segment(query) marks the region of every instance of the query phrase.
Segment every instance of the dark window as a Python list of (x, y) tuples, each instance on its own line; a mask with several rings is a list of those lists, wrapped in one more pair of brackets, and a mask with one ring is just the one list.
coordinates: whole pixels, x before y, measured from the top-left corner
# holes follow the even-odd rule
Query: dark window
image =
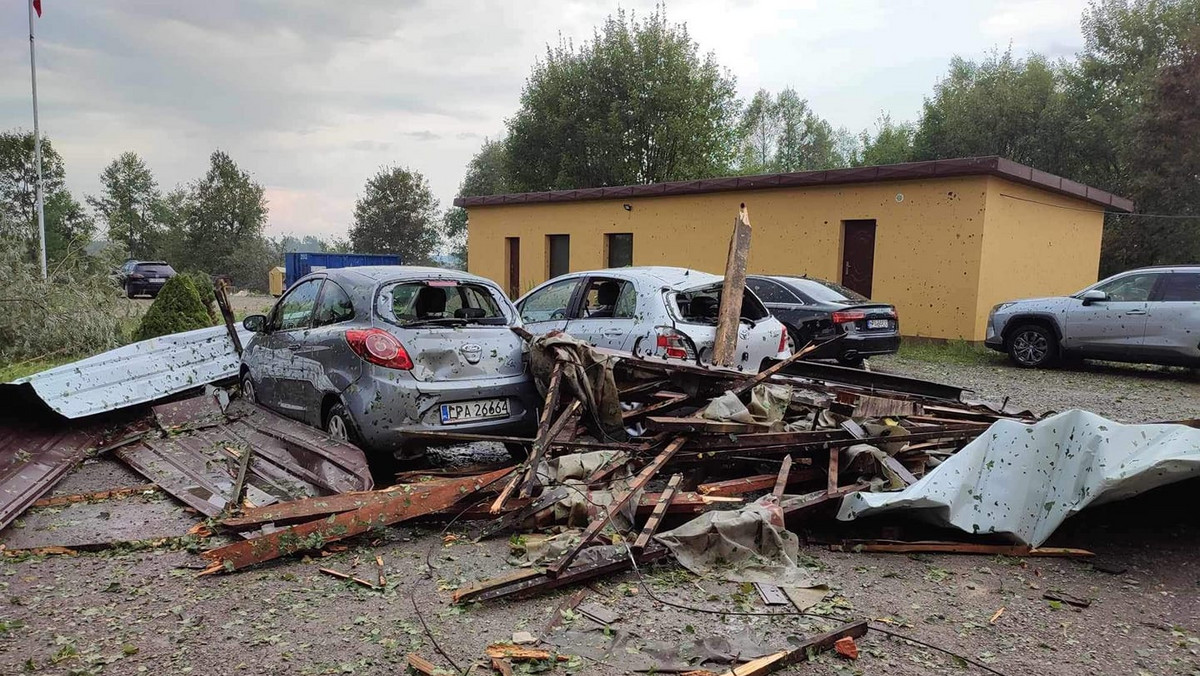
[(868, 302), (868, 298), (837, 283), (813, 278), (793, 278), (788, 279), (794, 287), (813, 301), (817, 303), (833, 303), (848, 304)]
[(173, 268), (169, 265), (163, 262), (155, 262), (151, 263), (139, 263), (134, 266), (133, 270), (148, 277), (160, 277), (165, 278), (174, 276), (176, 274)]
[(763, 303), (786, 303), (795, 304), (800, 302), (793, 293), (789, 291), (781, 285), (773, 281), (757, 278), (747, 279), (746, 284)]
[(550, 284), (534, 292), (525, 299), (521, 305), (520, 312), (522, 319), (526, 322), (536, 322), (566, 319), (572, 295), (579, 283), (579, 279), (570, 279)]
[(633, 284), (627, 281), (612, 279), (592, 279), (584, 296), (585, 302), (581, 318), (633, 318), (636, 307), (636, 296)]
[(633, 233), (611, 233), (606, 235), (607, 267), (613, 268), (633, 266)]
[(289, 331), (308, 327), (321, 284), (322, 279), (313, 279), (300, 283), (285, 295), (276, 306), (272, 318), (272, 326), (278, 330)]
[(1162, 287), (1162, 301), (1200, 301), (1200, 273), (1172, 273), (1167, 275)]
[(314, 313), (314, 326), (323, 326), (348, 320), (354, 317), (354, 309), (350, 298), (339, 285), (331, 281), (327, 281), (320, 300)]
[(547, 235), (548, 263), (548, 278), (552, 278), (560, 276), (569, 272), (569, 235)]
[(380, 290), (377, 303), (377, 313), (386, 320), (403, 325), (413, 322), (447, 320), (447, 324), (467, 322), (489, 325), (506, 325), (507, 320), (497, 300), (486, 286), (470, 283), (461, 283), (455, 280), (431, 280), (427, 281), (398, 283), (386, 286)]

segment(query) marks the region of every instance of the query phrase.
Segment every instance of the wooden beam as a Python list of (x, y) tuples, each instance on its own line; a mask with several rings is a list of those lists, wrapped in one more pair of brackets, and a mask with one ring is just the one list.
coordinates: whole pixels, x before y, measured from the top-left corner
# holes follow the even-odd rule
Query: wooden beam
[[(556, 576), (536, 570), (519, 570), (524, 576), (517, 580), (513, 574), (490, 580), (480, 581), (469, 588), (456, 591), (454, 597), (455, 602), (470, 601), (485, 601), (511, 597), (520, 598), (592, 579), (631, 568), (629, 553), (622, 547), (606, 552), (595, 560), (569, 569)], [(634, 555), (639, 566), (665, 558), (668, 554), (668, 549), (657, 542), (653, 542), (639, 554)]]
[(638, 420), (652, 414), (657, 414), (669, 411), (685, 404), (691, 397), (685, 394), (675, 394), (661, 401), (628, 411), (622, 412), (622, 422), (629, 423)]
[(746, 379), (729, 388), (729, 392), (737, 395), (750, 390), (757, 385), (769, 380), (780, 371), (793, 363), (802, 359), (824, 345), (842, 338), (846, 334), (839, 334), (833, 338), (819, 343), (810, 343), (787, 358), (763, 370), (752, 377)]
[(840, 448), (831, 448), (829, 451), (827, 492), (831, 494), (837, 491), (839, 484), (839, 464)]
[(790, 470), (792, 463), (792, 457), (789, 453), (784, 459), (773, 489), (773, 494), (777, 502), (781, 500), (787, 484)]
[(137, 486), (105, 490), (89, 493), (61, 495), (42, 498), (32, 503), (30, 507), (53, 507), (82, 502), (92, 502), (120, 498), (147, 493), (162, 492), (156, 484), (144, 484)]
[(657, 457), (644, 467), (632, 481), (626, 491), (615, 497), (613, 503), (605, 507), (597, 518), (590, 523), (581, 536), (580, 541), (559, 559), (547, 567), (547, 574), (554, 576), (561, 574), (579, 554), (584, 549), (589, 546), (591, 540), (597, 536), (609, 522), (613, 514), (621, 510), (678, 451), (686, 442), (686, 437), (675, 437)]
[(830, 547), (834, 551), (870, 553), (932, 553), (978, 555), (1001, 555), (1015, 557), (1040, 557), (1085, 558), (1094, 556), (1093, 552), (1081, 549), (1063, 548), (1033, 548), (1021, 545), (999, 545), (961, 542), (926, 541), (903, 542), (893, 541), (861, 541), (849, 540)]
[(917, 482), (917, 478), (893, 456), (887, 456), (883, 462), (885, 466), (897, 475), (906, 486), (911, 485)]
[[(697, 486), (697, 492), (706, 496), (719, 497), (730, 497), (739, 496), (752, 492), (770, 490), (775, 487), (778, 479), (778, 474), (763, 474), (736, 479), (701, 484)], [(792, 485), (814, 481), (825, 476), (822, 471), (819, 475), (817, 470), (807, 469), (800, 470), (790, 470), (787, 479), (787, 485)], [(793, 461), (793, 465), (812, 463), (810, 458), (801, 458)]]
[(672, 501), (682, 480), (682, 474), (676, 473), (670, 479), (666, 487), (655, 506), (651, 515), (647, 520), (641, 532), (632, 547), (635, 552), (642, 551), (656, 532)]
[(741, 309), (745, 286), (746, 269), (751, 240), (752, 231), (747, 210), (743, 202), (735, 219), (723, 280), (713, 352), (712, 363), (722, 366), (731, 367), (736, 363), (738, 329), (740, 325)]
[(573, 400), (544, 432), (539, 432), (538, 438), (534, 443), (530, 454), (526, 462), (527, 467), (520, 497), (530, 497), (537, 478), (537, 468), (546, 451), (555, 438), (560, 435), (575, 418), (576, 414), (582, 409), (582, 403), (578, 400)]
[(651, 430), (659, 430), (680, 433), (739, 434), (764, 433), (769, 431), (770, 426), (763, 423), (744, 423), (712, 420), (699, 417), (672, 417), (648, 416), (646, 420), (647, 428)]
[(795, 648), (780, 651), (738, 666), (726, 672), (721, 676), (762, 676), (787, 666), (807, 660), (810, 654), (817, 653), (832, 648), (837, 641), (846, 637), (857, 638), (864, 636), (868, 629), (868, 622), (864, 620), (845, 624), (830, 632), (809, 638)]

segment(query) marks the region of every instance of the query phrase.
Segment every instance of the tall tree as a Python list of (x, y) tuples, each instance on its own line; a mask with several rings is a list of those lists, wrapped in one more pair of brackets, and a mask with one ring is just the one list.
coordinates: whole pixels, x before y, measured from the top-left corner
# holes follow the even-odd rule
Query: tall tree
[(873, 166), (899, 163), (911, 161), (913, 153), (913, 140), (915, 129), (911, 123), (894, 123), (889, 114), (883, 113), (877, 121), (874, 133), (865, 130), (859, 135), (860, 152), (854, 163), (863, 166)]
[[(502, 194), (511, 191), (510, 169), (505, 142), (501, 140), (496, 141), (485, 139), (481, 149), (472, 157), (458, 191), (458, 197)], [(457, 265), (465, 270), (467, 263), (467, 245), (468, 213), (466, 209), (459, 207), (452, 207), (443, 214), (441, 236), (443, 244), (457, 260)]]
[(367, 181), (363, 195), (357, 199), (354, 215), (354, 222), (349, 231), (350, 240), (356, 251), (367, 253), (399, 253), (404, 264), (424, 264), (429, 262), (438, 242), (438, 206), (427, 181), (419, 172), (397, 167), (385, 167)]
[(217, 150), (210, 155), (210, 166), (205, 176), (191, 184), (185, 193), (176, 191), (168, 196), (167, 220), (181, 223), (182, 236), (179, 241), (186, 249), (176, 261), (185, 269), (204, 271), (213, 274), (230, 274), (237, 285), (258, 287), (265, 284), (267, 270), (277, 262), (261, 259), (273, 251), (262, 235), (267, 216), (267, 205), (262, 186), (256, 182), (223, 151)]
[(776, 106), (779, 123), (779, 137), (776, 154), (775, 170), (786, 172), (826, 169), (844, 164), (837, 152), (835, 131), (829, 123), (815, 114), (809, 107), (807, 101), (799, 96), (790, 86), (777, 95)]
[[(0, 133), (0, 221), (6, 224), (1, 234), (13, 242), (23, 243), (29, 260), (37, 260), (40, 256), (36, 193), (37, 177), (34, 136), (32, 132), (12, 131)], [(88, 243), (94, 230), (92, 220), (66, 189), (64, 162), (47, 137), (42, 137), (42, 158), (44, 213), (47, 244), (47, 259), (58, 260), (70, 247), (81, 248)]]
[(522, 92), (520, 109), (508, 122), (507, 150), (511, 160), (513, 188), (524, 191), (647, 183), (711, 176), (729, 172), (736, 149), (736, 119), (738, 108), (733, 77), (717, 64), (712, 54), (701, 56), (685, 25), (669, 23), (661, 7), (643, 21), (619, 9), (578, 49), (568, 41), (548, 50), (544, 59), (536, 64)]
[(152, 173), (140, 156), (133, 152), (124, 152), (102, 171), (100, 177), (103, 193), (98, 196), (89, 196), (87, 200), (106, 224), (108, 240), (124, 244), (132, 258), (146, 258), (154, 256), (157, 250), (157, 239), (161, 229), (156, 218), (161, 198), (156, 181)]
[(741, 172), (747, 174), (767, 173), (773, 171), (779, 141), (780, 123), (777, 105), (772, 94), (767, 89), (759, 89), (741, 114), (739, 125), (739, 132), (742, 139), (742, 148), (739, 160)]

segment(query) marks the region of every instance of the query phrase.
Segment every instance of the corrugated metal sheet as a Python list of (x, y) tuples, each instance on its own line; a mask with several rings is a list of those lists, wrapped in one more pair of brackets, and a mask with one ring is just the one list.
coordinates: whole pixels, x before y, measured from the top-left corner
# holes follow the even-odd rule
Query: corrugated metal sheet
[(52, 487), (81, 460), (85, 452), (91, 445), (94, 437), (91, 428), (12, 424), (0, 426), (0, 530), (5, 527)]
[[(68, 418), (79, 418), (152, 401), (220, 380), (237, 376), (240, 362), (225, 327), (218, 326), (151, 339), (131, 344), (0, 386), (0, 393), (8, 396), (34, 394), (51, 409)], [(251, 338), (251, 332), (238, 329), (243, 345)]]

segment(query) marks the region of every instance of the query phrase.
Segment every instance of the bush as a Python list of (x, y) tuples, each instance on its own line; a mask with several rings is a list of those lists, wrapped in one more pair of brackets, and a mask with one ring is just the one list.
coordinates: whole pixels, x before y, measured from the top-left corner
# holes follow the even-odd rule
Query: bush
[(213, 280), (206, 272), (195, 271), (182, 273), (182, 274), (190, 279), (197, 290), (200, 300), (209, 316), (211, 321), (215, 322), (219, 316), (216, 301)]
[(184, 273), (173, 277), (163, 286), (154, 302), (143, 317), (134, 337), (138, 341), (211, 326), (213, 323), (190, 276)]
[(90, 257), (78, 252), (69, 252), (61, 260), (50, 263), (49, 280), (43, 280), (39, 266), (28, 258), (24, 243), (15, 238), (0, 238), (0, 363), (11, 365), (41, 359), (64, 361), (87, 356), (116, 347), (123, 342), (122, 325), (129, 315), (129, 306), (122, 300), (120, 292), (110, 275), (121, 261), (105, 257)]

